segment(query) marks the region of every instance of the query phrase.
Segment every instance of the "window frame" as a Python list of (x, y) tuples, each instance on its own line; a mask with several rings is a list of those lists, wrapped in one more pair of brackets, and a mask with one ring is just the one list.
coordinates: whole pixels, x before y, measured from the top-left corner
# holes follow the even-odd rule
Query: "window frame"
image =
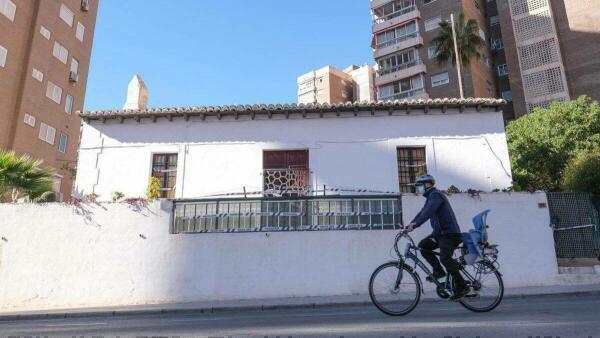
[(36, 122), (36, 117), (28, 113), (25, 113), (24, 117), (24, 121), (23, 122), (27, 125), (31, 126), (31, 127), (35, 128)]
[[(43, 141), (49, 144), (54, 145), (55, 138), (56, 134), (56, 128), (53, 127), (43, 122), (40, 122), (40, 129), (38, 134), (38, 138)], [(51, 135), (50, 133), (50, 131), (52, 131)], [(50, 135), (52, 136), (50, 138), (49, 135)]]
[(83, 42), (85, 38), (85, 33), (86, 29), (84, 25), (80, 22), (78, 20), (77, 24), (75, 36), (78, 41)]
[[(63, 89), (57, 85), (50, 81), (48, 81), (47, 86), (46, 92), (46, 96), (54, 102), (61, 105)], [(52, 86), (52, 91), (51, 96), (48, 95)]]
[[(497, 75), (500, 76), (508, 76), (508, 65), (505, 63), (497, 66)], [(501, 71), (502, 68), (502, 73)]]
[(0, 45), (0, 67), (4, 68), (8, 59), (8, 49)]
[[(75, 17), (75, 13), (67, 6), (63, 3), (61, 3), (61, 6), (59, 10), (59, 18), (64, 22), (70, 27), (73, 27), (73, 25)], [(63, 15), (63, 13), (69, 14), (70, 18), (65, 18)]]
[[(431, 86), (434, 87), (442, 86), (448, 84), (449, 84), (449, 72), (445, 71), (447, 72), (441, 72), (436, 74), (432, 74), (431, 77)], [(444, 75), (445, 73), (445, 79), (434, 81), (434, 77)]]
[[(151, 159), (151, 177), (157, 177), (161, 186), (160, 190), (161, 192), (161, 198), (165, 198), (170, 199), (175, 198), (176, 189), (177, 183), (177, 177), (179, 154), (177, 153), (153, 153)], [(157, 159), (161, 156), (165, 156), (165, 160), (164, 163), (157, 163)], [(173, 177), (173, 186), (169, 188), (169, 179)], [(170, 158), (175, 157), (174, 166), (171, 162)], [(174, 176), (169, 174), (174, 173)]]
[(69, 52), (68, 49), (59, 42), (55, 40), (52, 53), (54, 57), (64, 64), (66, 65), (68, 61)]
[[(425, 32), (434, 31), (432, 30), (438, 29), (440, 28), (439, 24), (444, 21), (443, 20), (442, 15), (425, 20), (424, 21), (424, 26)], [(432, 22), (435, 21), (435, 26), (433, 27), (432, 28), (430, 23)]]
[(0, 5), (4, 4), (3, 8), (0, 8), (0, 14), (1, 14), (9, 20), (9, 21), (14, 22), (16, 15), (17, 6), (16, 5), (13, 1), (9, 0), (0, 0)]
[(72, 95), (68, 94), (67, 93), (65, 100), (65, 110), (64, 108), (65, 113), (70, 114), (72, 114), (73, 110), (74, 98)]
[[(58, 145), (58, 151), (64, 154), (65, 153), (67, 148), (68, 138), (69, 138), (67, 134), (63, 132), (60, 132), (59, 140)], [(64, 143), (63, 145), (63, 141), (64, 139)]]
[[(416, 193), (416, 187), (413, 185), (420, 173), (427, 173), (427, 150), (425, 145), (412, 145), (408, 146), (396, 146), (398, 173), (398, 177), (400, 193)], [(421, 171), (414, 169), (418, 167), (424, 168)], [(406, 156), (402, 156), (402, 151), (406, 151)]]

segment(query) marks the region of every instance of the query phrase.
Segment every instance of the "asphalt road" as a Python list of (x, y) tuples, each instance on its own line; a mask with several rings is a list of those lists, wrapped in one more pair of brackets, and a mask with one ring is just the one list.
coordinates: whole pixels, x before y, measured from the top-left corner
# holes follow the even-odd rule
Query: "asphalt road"
[(410, 337), (425, 338), (430, 337), (493, 338), (497, 337), (508, 338), (550, 337), (573, 338), (600, 338), (600, 296), (595, 295), (579, 296), (549, 296), (533, 298), (505, 300), (493, 313), (477, 314), (469, 312), (458, 304), (447, 302), (439, 303), (423, 303), (410, 315), (399, 318), (387, 317), (370, 306), (334, 307), (310, 309), (294, 309), (248, 312), (228, 312), (204, 314), (133, 315), (129, 316), (32, 320), (0, 322), (0, 337), (122, 337), (295, 337), (396, 337)]

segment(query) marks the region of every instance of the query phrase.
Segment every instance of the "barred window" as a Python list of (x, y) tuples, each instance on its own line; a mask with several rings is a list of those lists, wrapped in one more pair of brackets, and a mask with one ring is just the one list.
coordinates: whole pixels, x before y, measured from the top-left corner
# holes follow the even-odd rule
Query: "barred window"
[(175, 188), (177, 172), (177, 166), (178, 154), (153, 154), (152, 172), (152, 176), (158, 178), (161, 189), (161, 198), (175, 198)]
[(400, 190), (401, 193), (415, 193), (415, 188), (413, 185), (417, 178), (419, 176), (427, 172), (426, 161), (426, 152), (425, 147), (399, 147), (397, 150), (399, 176)]

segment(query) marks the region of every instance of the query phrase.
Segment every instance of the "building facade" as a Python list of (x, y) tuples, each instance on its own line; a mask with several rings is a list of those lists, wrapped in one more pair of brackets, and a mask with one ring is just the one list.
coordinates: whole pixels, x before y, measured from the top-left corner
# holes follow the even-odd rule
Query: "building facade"
[(19, 154), (27, 154), (34, 158), (43, 159), (45, 165), (57, 170), (55, 188), (60, 198), (68, 198), (72, 190), (73, 180), (73, 170), (76, 166), (78, 142), (80, 131), (80, 118), (75, 112), (83, 109), (87, 78), (98, 4), (98, 0), (0, 0), (0, 149), (14, 150)]
[[(479, 34), (486, 41), (488, 36), (485, 8), (481, 1), (451, 0), (371, 0), (371, 7), (373, 18), (373, 54), (378, 67), (376, 81), (378, 100), (394, 100), (401, 99), (459, 97), (458, 75), (455, 67), (450, 64), (440, 65), (435, 62), (435, 47), (431, 42), (439, 33), (439, 23), (450, 18), (451, 13), (457, 14), (464, 13), (467, 19), (475, 19), (480, 27)], [(496, 97), (496, 90), (493, 66), (491, 62), (489, 50), (481, 51), (483, 55), (480, 60), (472, 60), (469, 66), (464, 67), (462, 76), (465, 97)]]
[(437, 177), (439, 188), (446, 189), (453, 185), (465, 190), (470, 188), (488, 191), (510, 187), (512, 179), (500, 101), (493, 99), (445, 100), (313, 105), (231, 106), (226, 107), (105, 111), (82, 113), (83, 127), (76, 185), (76, 191), (81, 194), (98, 194), (101, 200), (109, 200), (116, 190), (130, 197), (144, 196), (150, 177), (158, 177), (164, 198), (193, 198), (224, 193), (259, 192), (268, 195), (286, 191), (300, 196), (324, 189), (342, 189), (410, 193), (414, 192), (414, 183), (419, 174), (427, 172)]
[(298, 103), (305, 104), (327, 103), (331, 104), (351, 102), (373, 102), (375, 99), (375, 90), (374, 86), (375, 76), (374, 69), (368, 65), (360, 66), (352, 65), (341, 71), (331, 66), (327, 66), (317, 70), (309, 72), (298, 77), (297, 81), (298, 89)]
[(502, 66), (505, 71), (502, 75), (509, 79), (516, 117), (521, 116), (538, 107), (546, 107), (553, 101), (565, 101), (585, 94), (600, 101), (600, 0), (511, 0), (509, 1), (488, 1), (488, 8), (498, 11), (494, 21), (499, 23), (502, 36), (502, 44), (506, 52), (506, 63)]

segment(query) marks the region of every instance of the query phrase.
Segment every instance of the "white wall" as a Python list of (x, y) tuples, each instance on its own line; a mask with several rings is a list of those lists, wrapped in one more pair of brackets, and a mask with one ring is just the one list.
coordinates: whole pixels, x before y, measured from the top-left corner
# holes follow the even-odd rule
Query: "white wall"
[[(29, 205), (0, 205), (0, 307), (1, 311), (201, 301), (361, 294), (366, 293), (369, 276), (379, 264), (389, 260), (395, 231), (350, 231), (176, 235), (169, 235), (169, 207), (157, 203), (137, 211), (124, 204), (85, 205), (82, 209), (57, 204), (41, 206)], [(490, 208), (491, 240), (500, 245), (502, 269), (507, 286), (519, 286), (553, 284), (557, 269), (547, 209), (539, 209), (537, 203), (546, 201), (544, 194), (488, 194), (480, 200), (461, 195), (451, 195), (451, 201), (464, 230), (470, 227), (470, 217), (483, 209)], [(420, 197), (406, 196), (403, 200), (406, 221), (424, 202)], [(419, 238), (426, 234), (428, 225), (424, 225), (414, 237)]]
[(244, 186), (249, 190), (262, 190), (262, 150), (283, 149), (309, 149), (312, 184), (321, 186), (399, 191), (396, 146), (426, 146), (428, 171), (437, 177), (440, 187), (445, 188), (455, 185), (465, 190), (471, 188), (488, 191), (511, 186), (510, 166), (501, 112), (478, 112), (466, 110), (462, 115), (449, 110), (447, 114), (432, 110), (428, 116), (417, 112), (407, 116), (388, 116), (387, 112), (379, 112), (374, 116), (307, 118), (278, 118), (249, 121), (193, 119), (187, 122), (180, 118), (170, 122), (160, 118), (156, 124), (148, 119), (137, 122), (127, 119), (123, 124), (113, 119), (103, 123), (84, 124), (79, 159), (76, 189), (79, 194), (97, 193), (101, 200), (109, 200), (113, 191), (120, 191), (129, 196), (143, 196), (150, 174), (152, 153), (171, 152), (179, 154), (176, 197), (197, 197), (223, 192), (241, 192)]

